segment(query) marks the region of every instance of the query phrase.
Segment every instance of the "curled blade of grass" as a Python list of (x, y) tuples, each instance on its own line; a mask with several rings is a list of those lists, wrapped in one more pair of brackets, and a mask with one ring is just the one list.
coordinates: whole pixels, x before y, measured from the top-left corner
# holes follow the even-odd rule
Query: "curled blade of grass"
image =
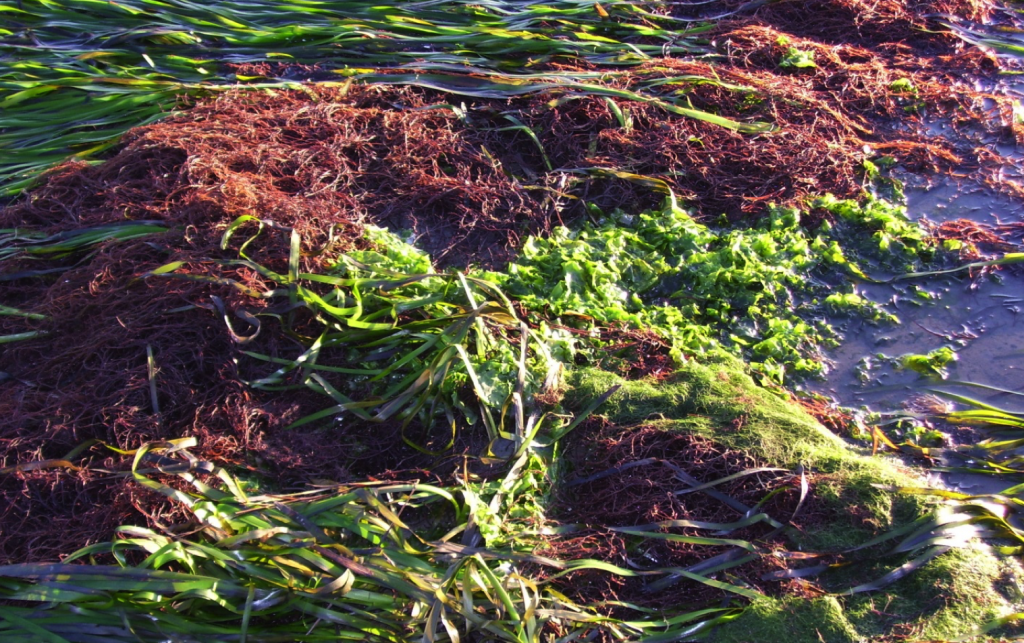
[(742, 596), (749, 599), (756, 600), (764, 596), (759, 592), (742, 586), (712, 579), (702, 575), (693, 573), (683, 569), (675, 569), (672, 573), (702, 584)]
[(628, 110), (623, 109), (610, 97), (604, 97), (604, 100), (611, 112), (623, 130), (628, 133), (632, 131), (633, 125), (633, 120)]
[(141, 275), (140, 279), (156, 277), (194, 281), (232, 287), (244, 294), (256, 298), (265, 298), (266, 294), (257, 291), (233, 279), (210, 276), (211, 275), (177, 272), (185, 266), (185, 262), (178, 261), (166, 264)]
[(615, 385), (600, 396), (589, 403), (587, 407), (570, 422), (566, 425), (552, 432), (546, 443), (540, 445), (542, 446), (549, 446), (562, 438), (576, 428), (585, 419), (615, 394), (621, 387), (621, 385)]
[(942, 489), (922, 488), (889, 488), (892, 492), (933, 496), (945, 500), (930, 516), (925, 516), (899, 529), (880, 536), (850, 551), (866, 548), (906, 535), (887, 555), (924, 552), (875, 581), (846, 590), (843, 595), (879, 590), (910, 574), (934, 558), (955, 547), (966, 547), (976, 540), (993, 541), (996, 549), (1010, 555), (1019, 553), (1021, 546), (1004, 546), (1007, 540), (1024, 543), (1024, 532), (1013, 523), (1019, 520), (1023, 506), (1019, 498), (1001, 494), (974, 496)]
[(882, 543), (889, 541), (914, 531), (932, 520), (930, 516), (922, 516), (921, 518), (898, 528), (879, 535), (855, 547), (848, 549), (845, 553), (850, 553), (875, 546)]
[(761, 578), (763, 580), (782, 580), (798, 578), (806, 578), (816, 576), (828, 570), (834, 566), (826, 564), (818, 565), (797, 569), (788, 569), (775, 571), (764, 574)]
[(383, 84), (413, 85), (444, 92), (480, 98), (500, 99), (541, 93), (568, 92), (571, 97), (592, 95), (651, 104), (671, 113), (702, 121), (745, 134), (761, 134), (773, 132), (776, 126), (765, 122), (744, 123), (696, 109), (681, 106), (660, 97), (650, 96), (627, 90), (611, 88), (593, 84), (574, 82), (570, 79), (554, 79), (547, 81), (524, 81), (511, 77), (493, 76), (489, 78), (434, 74), (396, 74), (362, 76), (362, 80)]
[(553, 169), (550, 161), (545, 151), (543, 146), (535, 132), (512, 114), (504, 114), (506, 119), (513, 123), (513, 126), (498, 128), (494, 131), (502, 132), (503, 131), (520, 131), (527, 135), (537, 148), (548, 171)]
[(65, 468), (75, 470), (80, 468), (67, 459), (49, 459), (45, 460), (31, 462), (0, 468), (0, 475), (18, 472), (24, 472), (35, 471), (53, 468)]
[(228, 314), (224, 303), (222, 299), (215, 295), (211, 295), (210, 299), (214, 307), (221, 316), (233, 341), (239, 344), (245, 344), (255, 339), (260, 333), (262, 329), (262, 324), (257, 317), (243, 310), (235, 310), (235, 316), (243, 321), (254, 329), (249, 335), (242, 335), (236, 332)]
[(733, 546), (753, 552), (758, 549), (750, 542), (734, 539), (693, 536), (689, 536), (659, 532), (646, 531), (637, 529), (618, 527), (611, 530), (620, 533), (647, 538), (692, 544), (709, 545)]
[[(619, 576), (628, 577), (654, 576), (663, 577), (659, 580), (648, 585), (647, 590), (652, 592), (659, 591), (683, 578), (687, 579), (748, 598), (756, 599), (762, 596), (759, 592), (733, 584), (715, 580), (700, 573), (694, 573), (691, 569), (672, 568), (638, 571), (631, 570), (601, 561), (593, 560), (575, 560), (568, 562), (563, 570), (552, 577), (557, 577), (575, 571), (586, 569), (595, 569), (605, 571)], [(756, 554), (735, 559), (735, 566), (756, 559)]]
[(626, 172), (607, 168), (594, 167), (592, 168), (579, 168), (564, 170), (560, 170), (569, 173), (582, 174), (604, 178), (614, 178), (631, 181), (647, 187), (659, 193), (667, 195), (671, 194), (671, 189), (668, 183), (664, 180), (653, 177)]
[(715, 531), (723, 534), (756, 524), (760, 522), (769, 520), (769, 515), (762, 513), (745, 517), (741, 520), (730, 523), (717, 523), (701, 521), (681, 520), (672, 520), (623, 528), (617, 527), (610, 527), (614, 530), (627, 529), (650, 531), (657, 529), (678, 528), (690, 528)]
[(708, 482), (699, 484), (673, 492), (677, 495), (682, 495), (706, 490), (727, 482), (751, 475), (766, 472), (783, 472), (788, 473), (788, 470), (774, 467), (760, 467), (749, 469)]
[[(1007, 410), (968, 396), (933, 388), (928, 390), (937, 395), (965, 405), (971, 408), (931, 413), (932, 417), (953, 424), (964, 424), (979, 427), (988, 434), (986, 439), (970, 447), (961, 448), (960, 455), (970, 458), (967, 465), (942, 467), (944, 470), (969, 472), (993, 475), (1015, 475), (1024, 473), (1024, 468), (1019, 452), (1024, 435), (1024, 413)], [(1016, 393), (999, 389), (998, 393)]]
[(1024, 392), (980, 383), (960, 380), (945, 380), (942, 385), (955, 386), (963, 386), (972, 387), (1007, 395), (1016, 396), (1024, 396)]
[(938, 395), (969, 406), (978, 409), (1009, 418), (1015, 417), (1024, 418), (1024, 413), (1015, 413), (967, 396), (954, 393), (938, 389), (930, 388), (929, 391)]

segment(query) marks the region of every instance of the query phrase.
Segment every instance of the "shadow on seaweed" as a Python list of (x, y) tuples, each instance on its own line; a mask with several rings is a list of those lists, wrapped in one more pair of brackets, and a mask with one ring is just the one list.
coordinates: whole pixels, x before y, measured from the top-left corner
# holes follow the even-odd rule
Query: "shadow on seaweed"
[[(565, 533), (549, 537), (547, 556), (563, 559), (593, 558), (629, 569), (660, 568), (689, 568), (698, 573), (711, 559), (723, 563), (751, 552), (733, 545), (700, 540), (711, 535), (707, 530), (694, 527), (655, 527), (651, 524), (678, 521), (729, 525), (763, 512), (781, 522), (793, 515), (801, 501), (800, 481), (789, 471), (762, 467), (749, 454), (724, 448), (701, 436), (649, 426), (621, 427), (594, 418), (583, 425), (564, 454), (573, 477), (558, 485), (551, 516)], [(579, 602), (624, 602), (648, 608), (704, 604), (729, 598), (729, 592), (681, 578), (671, 585), (659, 581), (608, 575), (594, 570), (581, 570), (555, 580), (560, 590)], [(724, 577), (734, 584), (772, 593), (779, 591), (779, 584), (762, 582), (761, 575), (784, 564), (772, 562), (772, 557), (757, 555), (743, 565), (729, 569)], [(753, 543), (766, 551), (783, 547), (787, 536), (769, 522), (760, 521), (726, 530), (729, 541)], [(794, 526), (815, 514), (812, 475), (809, 490)], [(679, 493), (689, 487), (739, 474), (736, 478), (701, 492)], [(621, 529), (661, 532), (662, 537), (640, 538)]]

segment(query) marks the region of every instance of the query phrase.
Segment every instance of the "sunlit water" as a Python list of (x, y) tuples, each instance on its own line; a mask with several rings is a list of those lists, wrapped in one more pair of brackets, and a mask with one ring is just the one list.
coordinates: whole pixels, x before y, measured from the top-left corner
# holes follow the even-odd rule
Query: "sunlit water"
[[(886, 302), (886, 308), (901, 319), (900, 325), (873, 325), (860, 320), (849, 320), (842, 329), (846, 337), (841, 346), (827, 353), (830, 369), (823, 382), (809, 383), (806, 388), (828, 395), (843, 406), (887, 412), (899, 410), (916, 398), (937, 389), (964, 395), (1008, 410), (1024, 412), (1024, 397), (953, 383), (970, 382), (1024, 393), (1024, 269), (1017, 266), (999, 270), (995, 275), (972, 279), (966, 275), (899, 282), (891, 285), (863, 284), (860, 293), (878, 302)], [(919, 187), (908, 191), (908, 211), (913, 218), (925, 217), (937, 223), (963, 218), (990, 224), (1024, 221), (1024, 205), (976, 186), (948, 183), (933, 187)], [(947, 379), (928, 378), (911, 371), (899, 371), (875, 356), (880, 353), (894, 357), (911, 353), (923, 354), (947, 345), (957, 350), (958, 360), (949, 365)], [(947, 474), (928, 473), (928, 482), (975, 494), (997, 492), (1011, 484), (988, 476), (959, 473)], [(950, 445), (981, 437), (979, 433), (950, 435)], [(914, 285), (932, 294), (934, 298), (927, 302), (914, 295)]]

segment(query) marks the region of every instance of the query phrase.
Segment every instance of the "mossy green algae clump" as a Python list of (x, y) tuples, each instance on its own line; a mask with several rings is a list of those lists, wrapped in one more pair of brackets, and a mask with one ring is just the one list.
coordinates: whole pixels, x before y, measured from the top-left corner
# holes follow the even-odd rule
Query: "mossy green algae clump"
[[(767, 466), (793, 468), (802, 465), (820, 479), (812, 491), (817, 510), (834, 514), (838, 520), (790, 535), (796, 547), (806, 552), (838, 553), (864, 543), (875, 536), (907, 525), (933, 511), (920, 496), (903, 495), (878, 487), (916, 485), (916, 481), (899, 461), (856, 449), (827, 430), (787, 397), (757, 385), (739, 360), (722, 356), (702, 362), (690, 361), (665, 381), (625, 381), (615, 375), (594, 369), (581, 369), (571, 374), (565, 405), (577, 407), (614, 384), (622, 386), (600, 411), (624, 431), (639, 424), (667, 431), (694, 434), (713, 440), (725, 448), (746, 451)], [(1014, 561), (998, 558), (980, 545), (954, 549), (893, 584), (873, 592), (848, 596), (842, 592), (859, 583), (874, 580), (907, 560), (899, 557), (865, 558), (851, 568), (820, 577), (821, 588), (833, 593), (818, 597), (766, 596), (751, 603), (741, 617), (711, 631), (707, 641), (746, 641), (833, 642), (883, 640), (898, 633), (909, 635), (909, 640), (946, 640), (968, 634), (983, 624), (1020, 608), (1004, 588), (1020, 569)], [(861, 526), (840, 518), (856, 508)], [(883, 555), (887, 548), (883, 544), (876, 551)]]
[[(745, 371), (744, 364), (733, 358), (723, 357), (701, 363), (689, 362), (666, 381), (624, 381), (611, 373), (584, 368), (571, 375), (567, 404), (578, 405), (616, 384), (622, 387), (600, 410), (610, 421), (625, 427), (642, 423), (665, 430), (691, 433), (710, 439), (725, 448), (748, 453), (765, 465), (794, 469), (800, 465), (826, 478), (818, 501), (833, 504), (833, 511), (844, 512), (852, 503), (870, 513), (870, 521), (880, 529), (895, 527), (920, 517), (927, 510), (919, 497), (894, 495), (873, 485), (909, 485), (913, 480), (894, 462), (881, 457), (869, 457), (853, 449), (787, 398), (759, 386)], [(858, 533), (845, 523), (830, 530), (804, 535), (808, 547), (841, 549), (862, 543), (875, 534), (866, 530)]]
[(824, 596), (808, 600), (801, 597), (768, 597), (752, 602), (740, 617), (716, 630), (708, 640), (726, 643), (784, 640), (791, 643), (814, 642), (838, 643), (876, 641), (948, 641), (967, 636), (969, 640), (1006, 640), (986, 637), (970, 638), (970, 634), (983, 624), (1020, 609), (1019, 600), (1011, 598), (1003, 588), (1005, 579), (1020, 573), (1019, 564), (995, 556), (984, 548), (951, 550), (911, 575), (880, 591), (851, 597)]

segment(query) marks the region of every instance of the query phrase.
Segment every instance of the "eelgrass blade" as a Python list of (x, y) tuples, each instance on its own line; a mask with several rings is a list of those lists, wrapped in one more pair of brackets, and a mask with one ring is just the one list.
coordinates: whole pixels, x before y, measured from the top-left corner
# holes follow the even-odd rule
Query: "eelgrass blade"
[(951, 547), (943, 546), (936, 546), (930, 548), (924, 553), (874, 581), (853, 587), (843, 593), (849, 595), (878, 590), (888, 586), (905, 577), (923, 566), (936, 557), (948, 551)]
[(1017, 622), (1024, 619), (1024, 613), (1018, 612), (1000, 617), (984, 624), (970, 632), (952, 640), (956, 643), (978, 640), (990, 632), (997, 629)]
[(47, 334), (43, 331), (35, 330), (37, 331), (27, 331), (19, 333), (0, 335), (0, 344), (12, 343), (36, 338)]
[(134, 221), (130, 222), (74, 229), (47, 235), (23, 229), (0, 229), (0, 261), (22, 258), (55, 259), (74, 253), (92, 249), (106, 242), (126, 241), (156, 234), (166, 233), (169, 229), (161, 222)]

